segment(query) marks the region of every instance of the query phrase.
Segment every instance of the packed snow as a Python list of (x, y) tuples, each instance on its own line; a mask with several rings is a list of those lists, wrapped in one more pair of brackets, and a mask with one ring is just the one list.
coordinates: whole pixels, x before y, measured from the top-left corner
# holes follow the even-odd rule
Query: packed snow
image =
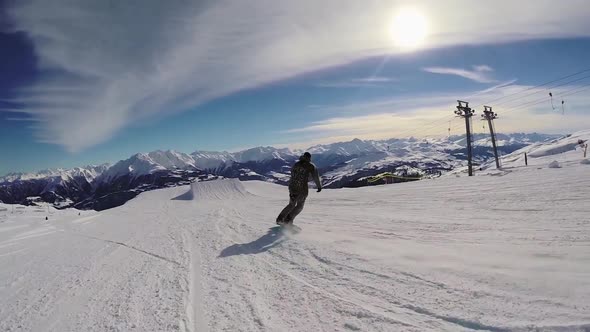
[(554, 160), (553, 162), (549, 163), (548, 167), (551, 168), (561, 168), (561, 164), (557, 161)]
[[(508, 172), (515, 170), (524, 170), (533, 166), (557, 168), (575, 164), (584, 163), (586, 146), (590, 141), (590, 129), (583, 131), (579, 131), (561, 138), (555, 139), (548, 142), (539, 142), (523, 148), (501, 158), (502, 170)], [(492, 160), (482, 167), (485, 170), (495, 169), (495, 163)], [(489, 174), (485, 172), (482, 174)]]
[(120, 207), (100, 212), (0, 205), (0, 331), (449, 331), (587, 331), (590, 327), (590, 178), (590, 166), (581, 163), (583, 156), (573, 149), (571, 156), (551, 155), (542, 158), (559, 159), (563, 168), (549, 169), (547, 160), (538, 162), (544, 167), (514, 165), (510, 171), (475, 177), (452, 177), (373, 187), (312, 192), (300, 217), (295, 222), (302, 230), (298, 233), (283, 231), (274, 226), (275, 217), (288, 201), (287, 187), (258, 181), (242, 182), (226, 179), (146, 192)]

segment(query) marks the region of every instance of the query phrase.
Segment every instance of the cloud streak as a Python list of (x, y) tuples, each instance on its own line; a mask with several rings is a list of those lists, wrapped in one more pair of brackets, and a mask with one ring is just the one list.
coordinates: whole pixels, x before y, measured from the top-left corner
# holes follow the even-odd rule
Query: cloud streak
[(476, 66), (473, 66), (473, 70), (469, 70), (457, 68), (437, 67), (429, 67), (423, 68), (423, 71), (436, 74), (451, 75), (458, 76), (480, 83), (498, 83), (498, 81), (490, 77), (490, 73), (494, 71), (492, 68), (486, 65), (480, 65)]
[(374, 77), (356, 78), (350, 79), (337, 81), (333, 81), (321, 82), (314, 84), (315, 87), (328, 88), (350, 88), (381, 87), (385, 86), (385, 84), (398, 81), (396, 79), (385, 77), (379, 77)]
[[(328, 143), (355, 138), (368, 139), (380, 139), (396, 137), (408, 137), (445, 136), (448, 132), (449, 121), (452, 121), (453, 134), (464, 133), (464, 124), (452, 114), (456, 104), (449, 103), (459, 94), (440, 94), (436, 95), (418, 95), (401, 100), (397, 99), (386, 99), (351, 105), (345, 105), (325, 109), (340, 114), (314, 123), (308, 127), (291, 129), (283, 132), (284, 135), (296, 136), (298, 141), (282, 145), (300, 147), (323, 143)], [(588, 91), (590, 87), (586, 85), (566, 86), (552, 90), (555, 98), (566, 101), (566, 116), (561, 115), (561, 109), (553, 110), (546, 89), (539, 88), (528, 90), (521, 98), (511, 99), (493, 108), (500, 116), (496, 123), (497, 131), (506, 133), (539, 131), (549, 133), (564, 133), (587, 128), (590, 116), (586, 111), (590, 106), (590, 96), (579, 92)], [(476, 109), (476, 116), (473, 121), (478, 120), (482, 105), (491, 100), (495, 100), (531, 88), (527, 86), (511, 85), (504, 84), (492, 90), (488, 89), (476, 92), (463, 93)], [(349, 113), (354, 109), (357, 113)]]
[[(188, 110), (208, 100), (317, 69), (344, 64), (368, 56), (402, 53), (391, 43), (390, 24), (395, 11), (407, 3), (403, 1), (310, 0), (290, 1), (261, 0), (256, 2), (234, 1), (164, 1), (148, 0), (106, 1), (31, 0), (13, 3), (7, 12), (13, 30), (26, 32), (33, 43), (42, 74), (33, 85), (18, 91), (17, 106), (10, 111), (31, 115), (38, 123), (37, 136), (40, 141), (61, 145), (70, 151), (79, 151), (108, 140), (127, 126), (149, 118)], [(463, 44), (493, 43), (538, 38), (590, 35), (589, 16), (590, 10), (586, 0), (571, 0), (556, 13), (553, 0), (476, 2), (469, 0), (424, 0), (411, 3), (422, 10), (431, 21), (432, 32), (425, 45), (432, 48)], [(488, 17), (502, 17), (502, 25), (493, 25)]]

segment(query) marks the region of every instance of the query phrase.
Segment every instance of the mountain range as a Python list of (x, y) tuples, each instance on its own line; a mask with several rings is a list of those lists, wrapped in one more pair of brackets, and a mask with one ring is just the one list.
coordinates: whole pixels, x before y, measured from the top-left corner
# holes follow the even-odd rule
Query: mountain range
[[(136, 154), (112, 165), (108, 164), (67, 169), (54, 169), (31, 173), (12, 173), (0, 178), (0, 201), (5, 203), (31, 205), (46, 202), (58, 208), (73, 207), (81, 209), (102, 210), (121, 205), (144, 191), (220, 178), (238, 178), (242, 180), (260, 180), (287, 185), (291, 166), (304, 151), (270, 147), (257, 147), (237, 152), (196, 151), (190, 154), (170, 150)], [(397, 138), (385, 140), (360, 140), (313, 146), (308, 149), (320, 171), (324, 188), (357, 187), (371, 185), (366, 178), (385, 172), (393, 172), (401, 175), (436, 176), (466, 164), (466, 149), (465, 136), (451, 136), (447, 138), (430, 139), (418, 138)], [(498, 134), (497, 138), (500, 154), (507, 154), (531, 144), (554, 139), (560, 135), (518, 133), (514, 134)], [(489, 135), (474, 134), (474, 161), (476, 165), (493, 157)]]

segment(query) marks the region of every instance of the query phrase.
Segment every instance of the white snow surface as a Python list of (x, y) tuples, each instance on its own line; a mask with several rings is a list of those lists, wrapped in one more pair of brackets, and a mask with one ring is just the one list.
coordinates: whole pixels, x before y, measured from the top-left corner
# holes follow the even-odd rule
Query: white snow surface
[(581, 158), (558, 169), (528, 167), (495, 176), (452, 177), (383, 186), (311, 192), (304, 210), (295, 223), (303, 230), (296, 234), (276, 229), (273, 220), (289, 199), (286, 187), (258, 181), (218, 180), (146, 192), (120, 207), (100, 212), (49, 209), (0, 204), (0, 331), (587, 331), (590, 327), (590, 244), (589, 167), (580, 163)]
[[(525, 152), (527, 155), (528, 167), (551, 167), (550, 164), (564, 166), (583, 163), (584, 155), (584, 147), (578, 143), (582, 141), (584, 145), (590, 143), (590, 130), (585, 130), (576, 132), (570, 135), (547, 142), (533, 144), (523, 148), (501, 158), (502, 169), (507, 172), (527, 168), (525, 164)], [(484, 170), (496, 169), (494, 161), (490, 161), (483, 166)]]
[(176, 200), (195, 200), (201, 202), (205, 201), (228, 200), (241, 199), (246, 198), (249, 194), (241, 182), (237, 179), (223, 179), (214, 181), (195, 182), (191, 184), (189, 190), (183, 194), (174, 198)]

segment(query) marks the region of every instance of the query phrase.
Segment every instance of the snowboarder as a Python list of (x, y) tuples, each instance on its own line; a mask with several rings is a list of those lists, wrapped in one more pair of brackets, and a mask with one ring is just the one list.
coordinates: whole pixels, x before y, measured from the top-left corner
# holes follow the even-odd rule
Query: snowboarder
[(280, 225), (292, 225), (294, 219), (302, 211), (306, 199), (308, 195), (308, 188), (309, 176), (311, 175), (317, 187), (317, 192), (321, 191), (322, 187), (317, 168), (311, 161), (311, 155), (309, 152), (305, 152), (293, 166), (291, 172), (291, 176), (289, 184), (289, 196), (290, 200), (288, 205), (284, 208), (277, 218), (276, 223)]

